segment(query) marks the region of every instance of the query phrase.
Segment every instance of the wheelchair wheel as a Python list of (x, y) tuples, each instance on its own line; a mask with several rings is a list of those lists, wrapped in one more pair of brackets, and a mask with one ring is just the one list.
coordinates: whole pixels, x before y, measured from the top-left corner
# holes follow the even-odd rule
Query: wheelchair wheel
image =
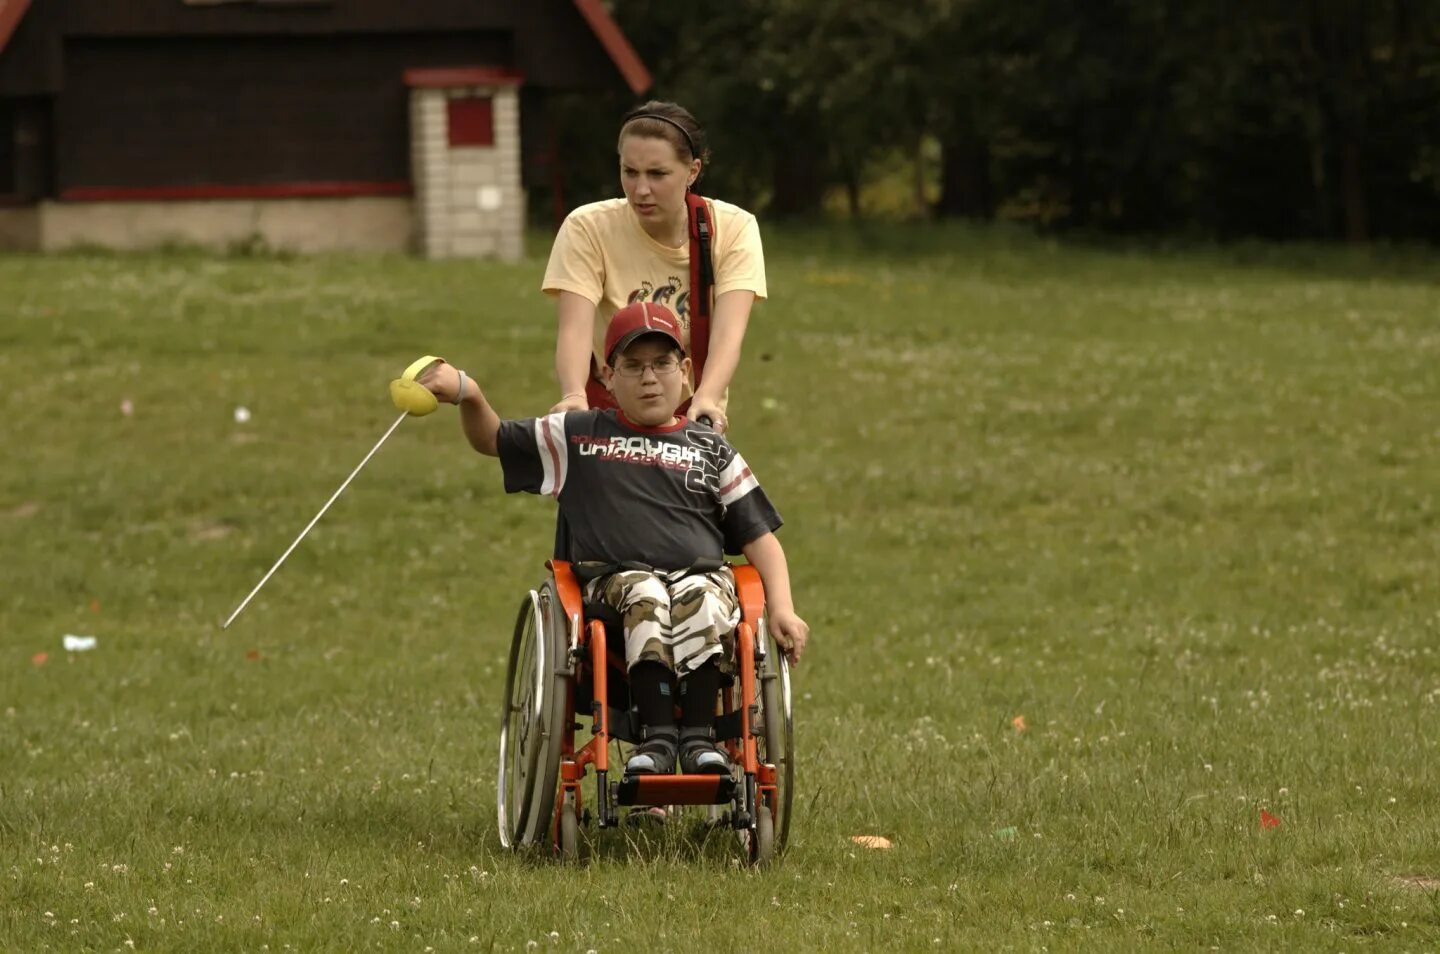
[(762, 867), (769, 863), (775, 855), (776, 849), (772, 816), (765, 806), (761, 805), (758, 809), (753, 829), (746, 831), (749, 861), (753, 866)]
[(560, 808), (558, 837), (556, 847), (560, 861), (568, 863), (580, 861), (579, 823), (575, 807), (571, 799), (567, 798)]
[(794, 792), (794, 764), (792, 696), (788, 662), (779, 646), (769, 635), (766, 619), (761, 619), (761, 632), (767, 652), (758, 670), (761, 731), (757, 743), (759, 761), (775, 765), (776, 772), (776, 800), (773, 823), (774, 848), (778, 852), (783, 852), (788, 839)]
[(539, 591), (530, 591), (520, 605), (507, 666), (505, 703), (501, 714), (497, 784), (497, 815), (501, 844), (515, 850), (550, 837), (560, 758), (559, 732), (567, 699), (566, 677), (557, 671), (565, 657), (566, 624), (552, 581), (547, 581)]

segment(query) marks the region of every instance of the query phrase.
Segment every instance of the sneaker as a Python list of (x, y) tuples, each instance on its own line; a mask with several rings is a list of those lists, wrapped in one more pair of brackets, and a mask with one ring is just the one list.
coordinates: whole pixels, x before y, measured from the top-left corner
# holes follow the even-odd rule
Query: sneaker
[(678, 731), (674, 725), (651, 728), (646, 726), (643, 731), (643, 740), (637, 747), (625, 765), (625, 775), (654, 774), (663, 775), (674, 774), (677, 753)]
[(688, 726), (683, 729), (680, 737), (679, 752), (681, 767), (684, 774), (724, 775), (730, 773), (731, 765), (726, 754), (715, 744), (713, 728)]

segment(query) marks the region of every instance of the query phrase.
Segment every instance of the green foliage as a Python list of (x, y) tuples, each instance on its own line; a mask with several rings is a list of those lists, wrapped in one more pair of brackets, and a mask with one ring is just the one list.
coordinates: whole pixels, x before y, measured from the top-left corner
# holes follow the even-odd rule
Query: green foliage
[[(799, 607), (815, 628), (814, 648), (796, 675), (800, 784), (793, 849), (773, 871), (746, 871), (728, 838), (606, 832), (589, 867), (569, 870), (499, 849), (492, 806), (502, 669), (517, 601), (540, 578), (554, 523), (545, 500), (504, 496), (495, 464), (468, 451), (449, 408), (402, 426), (228, 632), (217, 627), (393, 419), (384, 383), (419, 353), (440, 353), (467, 367), (505, 414), (538, 413), (552, 402), (553, 307), (534, 290), (542, 263), (419, 262), (406, 259), (82, 255), (0, 258), (0, 438), (8, 463), (0, 472), (0, 950), (146, 950), (736, 950), (758, 937), (775, 950), (1430, 950), (1440, 945), (1440, 735), (1440, 600), (1433, 582), (1440, 528), (1440, 344), (1432, 314), (1440, 265), (1433, 254), (1248, 245), (1210, 251), (1067, 245), (1004, 229), (861, 224), (852, 229), (767, 231), (772, 300), (754, 316), (732, 405), (734, 438), (782, 510)], [(66, 655), (63, 633), (97, 635), (97, 649)], [(861, 833), (893, 839), (889, 852), (854, 844)]]
[(818, 213), (831, 186), (845, 189), (851, 210), (862, 208), (864, 188), (887, 177), (886, 157), (902, 152), (916, 165), (912, 193), (923, 197), (925, 170), (915, 159), (927, 137), (941, 143), (939, 214), (1027, 221), (1036, 225), (1144, 233), (1367, 239), (1440, 237), (1440, 179), (1435, 174), (1435, 138), (1440, 125), (1440, 6), (1430, 0), (1311, 2), (1277, 5), (1138, 0), (1014, 3), (997, 0), (926, 0), (906, 4), (812, 0), (679, 4), (653, 0), (616, 0), (615, 13), (657, 76), (656, 94), (688, 104), (715, 134), (717, 159), (706, 188), (747, 205), (762, 204), (770, 218)]

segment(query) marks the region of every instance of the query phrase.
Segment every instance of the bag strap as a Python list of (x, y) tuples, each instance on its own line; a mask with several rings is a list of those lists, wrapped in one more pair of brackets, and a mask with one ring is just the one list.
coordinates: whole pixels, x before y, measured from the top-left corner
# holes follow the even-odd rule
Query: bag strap
[(712, 250), (713, 227), (710, 211), (703, 197), (693, 193), (687, 193), (686, 199), (688, 210), (690, 241), (690, 293), (689, 297), (690, 337), (690, 351), (697, 390), (701, 380), (709, 346), (711, 309), (714, 281)]

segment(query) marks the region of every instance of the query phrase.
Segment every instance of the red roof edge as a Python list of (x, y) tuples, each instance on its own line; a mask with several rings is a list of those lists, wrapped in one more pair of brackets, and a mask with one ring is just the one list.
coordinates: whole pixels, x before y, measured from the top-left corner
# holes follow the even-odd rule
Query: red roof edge
[(617, 67), (633, 93), (639, 95), (651, 87), (652, 79), (648, 70), (619, 27), (604, 6), (601, 0), (573, 0), (576, 6)]
[(31, 0), (0, 0), (0, 53), (2, 53), (17, 26), (30, 6)]

